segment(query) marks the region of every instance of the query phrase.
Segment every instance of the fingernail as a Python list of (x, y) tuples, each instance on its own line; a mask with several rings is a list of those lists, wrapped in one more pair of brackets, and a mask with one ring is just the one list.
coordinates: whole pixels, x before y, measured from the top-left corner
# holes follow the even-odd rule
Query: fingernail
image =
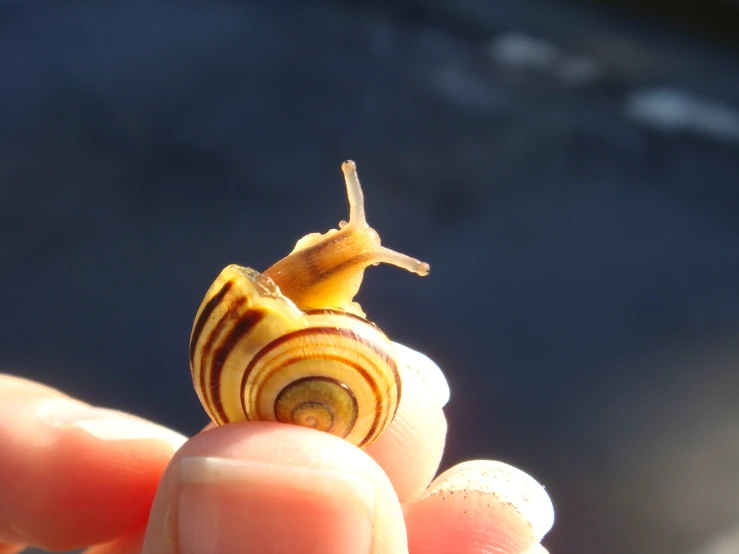
[(442, 407), (446, 405), (450, 398), (450, 389), (447, 381), (442, 371), (438, 365), (425, 355), (397, 342), (393, 342), (400, 361), (421, 378), (427, 386), (435, 401)]
[(169, 443), (175, 452), (186, 442), (187, 438), (177, 432), (141, 419), (114, 410), (92, 407), (71, 400), (55, 399), (46, 401), (39, 405), (38, 415), (41, 420), (50, 425), (58, 427), (73, 427), (84, 431), (98, 439), (109, 441), (153, 440), (159, 440)]
[(319, 551), (326, 554), (365, 553), (371, 552), (375, 505), (375, 492), (370, 482), (354, 474), (277, 464), (207, 457), (185, 457), (180, 462), (180, 489), (177, 511), (179, 551), (195, 554), (227, 554), (246, 551), (271, 552)]
[(523, 471), (501, 462), (482, 460), (474, 460), (459, 464), (442, 475), (427, 489), (425, 496), (448, 493), (473, 491), (496, 496), (501, 503), (510, 505), (531, 524), (536, 541), (540, 541), (554, 524), (554, 510), (551, 500), (542, 485)]

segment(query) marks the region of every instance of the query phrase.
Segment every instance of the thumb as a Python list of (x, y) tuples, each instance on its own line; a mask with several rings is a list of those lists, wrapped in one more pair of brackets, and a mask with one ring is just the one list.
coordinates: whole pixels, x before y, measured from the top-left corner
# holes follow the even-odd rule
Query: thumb
[(288, 552), (334, 554), (357, 553), (385, 554), (407, 552), (407, 542), (401, 507), (387, 476), (367, 454), (343, 440), (318, 431), (284, 424), (247, 422), (236, 423), (206, 431), (193, 438), (181, 448), (166, 471), (156, 495), (145, 538), (143, 554), (227, 554), (247, 551), (267, 554)]

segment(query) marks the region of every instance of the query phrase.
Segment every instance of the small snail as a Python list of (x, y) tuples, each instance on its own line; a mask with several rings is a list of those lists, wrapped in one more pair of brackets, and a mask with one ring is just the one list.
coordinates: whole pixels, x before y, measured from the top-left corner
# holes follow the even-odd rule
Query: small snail
[(226, 267), (208, 290), (197, 313), (191, 333), (189, 356), (194, 386), (204, 408), (216, 425), (245, 420), (276, 421), (311, 427), (342, 437), (363, 449), (379, 437), (392, 422), (399, 404), (402, 390), (395, 347), (380, 329), (366, 319), (360, 306), (354, 301), (367, 266), (389, 263), (424, 276), (429, 273), (429, 265), (381, 246), (379, 235), (366, 222), (363, 197), (354, 162), (347, 161), (342, 164), (350, 207), (350, 219), (324, 234), (312, 233), (299, 240), (291, 253), (262, 273), (236, 265)]

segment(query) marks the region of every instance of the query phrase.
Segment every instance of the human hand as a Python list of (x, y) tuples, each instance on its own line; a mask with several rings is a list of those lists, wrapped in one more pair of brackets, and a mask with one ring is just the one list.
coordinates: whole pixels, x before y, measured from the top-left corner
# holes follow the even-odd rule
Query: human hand
[(497, 552), (509, 554), (547, 554), (539, 542), (552, 525), (553, 511), (547, 494), (533, 479), (508, 465), (487, 461), (466, 462), (449, 470), (431, 482), (441, 460), (447, 425), (440, 405), (423, 380), (407, 369), (403, 375), (403, 398), (395, 420), (385, 434), (364, 452), (339, 438), (315, 430), (277, 423), (247, 422), (206, 429), (189, 440), (175, 432), (122, 412), (92, 407), (41, 384), (0, 373), (0, 554), (15, 553), (30, 545), (59, 551), (94, 545), (87, 554), (227, 554), (233, 552), (286, 553), (465, 554)]

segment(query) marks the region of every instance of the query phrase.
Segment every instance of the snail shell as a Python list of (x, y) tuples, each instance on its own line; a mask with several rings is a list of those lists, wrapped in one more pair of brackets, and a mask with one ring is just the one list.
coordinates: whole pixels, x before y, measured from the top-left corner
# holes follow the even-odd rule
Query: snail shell
[(403, 390), (394, 345), (380, 329), (365, 318), (361, 308), (353, 299), (359, 289), (366, 266), (390, 263), (421, 275), (428, 275), (429, 265), (381, 246), (379, 236), (366, 222), (361, 189), (353, 162), (347, 160), (343, 165), (350, 206), (350, 220), (324, 234), (313, 233), (300, 239), (291, 253), (263, 273), (236, 265), (226, 267), (207, 291), (195, 318), (190, 341), (190, 364), (195, 389), (209, 417), (218, 425), (239, 421), (277, 421), (310, 427), (342, 437), (363, 449), (376, 440), (393, 421)]

